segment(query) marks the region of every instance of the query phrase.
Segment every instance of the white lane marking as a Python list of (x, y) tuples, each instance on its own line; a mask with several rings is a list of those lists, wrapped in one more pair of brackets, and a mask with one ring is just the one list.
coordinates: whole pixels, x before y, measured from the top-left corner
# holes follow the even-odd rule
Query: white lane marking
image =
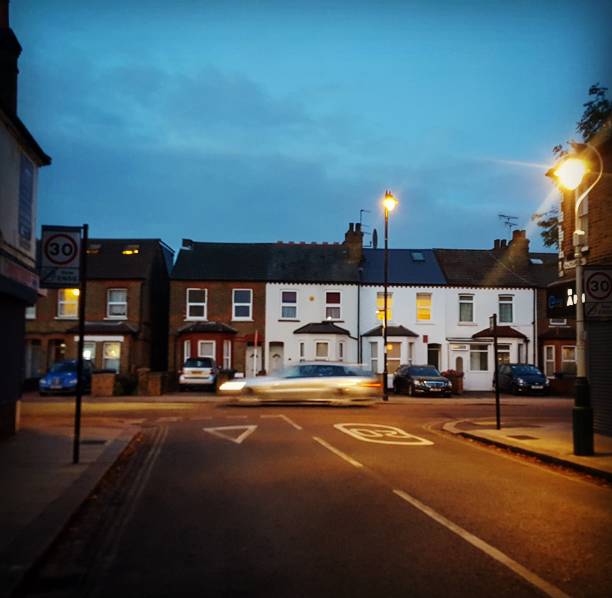
[(503, 565), (547, 595), (556, 598), (569, 598), (569, 596), (556, 587), (491, 545), (459, 526), (410, 495), (395, 488), (392, 492), (407, 502), (472, 545)]
[(320, 444), (332, 452), (352, 465), (359, 468), (363, 467), (363, 465), (348, 455), (337, 449), (319, 437), (313, 436), (313, 439)]
[(410, 434), (399, 428), (392, 426), (378, 424), (356, 423), (341, 423), (339, 424), (333, 424), (335, 428), (361, 441), (375, 443), (395, 445), (424, 446), (430, 446), (434, 444), (432, 441)]
[(303, 428), (287, 416), (283, 414), (273, 414), (271, 415), (262, 415), (259, 417), (264, 418), (280, 418), (287, 422), (287, 423), (293, 427), (298, 430), (302, 430)]
[[(228, 426), (208, 428), (203, 428), (204, 431), (223, 439), (232, 441), (237, 444), (241, 443), (251, 434), (257, 429), (258, 425), (246, 425), (242, 426)], [(234, 433), (238, 431), (243, 431), (237, 437)]]
[(245, 419), (248, 417), (245, 415), (227, 415), (226, 417), (229, 419)]

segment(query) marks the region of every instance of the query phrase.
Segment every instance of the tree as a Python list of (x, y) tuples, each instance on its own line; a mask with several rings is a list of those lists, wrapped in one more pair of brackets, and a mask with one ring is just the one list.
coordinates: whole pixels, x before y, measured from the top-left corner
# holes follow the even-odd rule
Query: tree
[[(589, 95), (592, 99), (583, 104), (585, 109), (581, 118), (577, 124), (576, 130), (586, 142), (592, 141), (597, 136), (610, 135), (612, 131), (612, 102), (605, 97), (608, 89), (596, 83), (589, 88)], [(559, 208), (556, 206), (545, 212), (532, 214), (532, 218), (541, 229), (540, 234), (546, 247), (559, 247), (558, 229)], [(558, 160), (567, 154), (566, 144), (559, 144), (552, 149), (553, 154)]]

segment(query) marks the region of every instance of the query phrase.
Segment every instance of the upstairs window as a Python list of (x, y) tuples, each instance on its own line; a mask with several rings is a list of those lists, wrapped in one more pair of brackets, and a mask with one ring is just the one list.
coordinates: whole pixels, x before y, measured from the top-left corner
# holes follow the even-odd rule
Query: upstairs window
[(341, 292), (337, 291), (327, 291), (325, 297), (326, 297), (325, 314), (325, 320), (341, 320)]
[[(384, 292), (378, 292), (376, 299), (377, 315), (377, 319), (384, 321)], [(393, 293), (388, 291), (387, 296), (387, 320), (389, 323), (392, 319)]]
[(186, 312), (188, 320), (207, 320), (207, 289), (195, 288), (187, 288), (187, 303)]
[(233, 289), (233, 303), (232, 316), (233, 320), (252, 320), (252, 289)]
[(58, 303), (57, 318), (78, 318), (78, 300), (80, 291), (77, 287), (73, 289), (58, 289)]
[(513, 323), (513, 295), (499, 295), (499, 323)]
[(26, 306), (25, 311), (25, 319), (29, 320), (33, 320), (36, 319), (36, 305), (31, 305), (33, 306)]
[(109, 289), (107, 292), (107, 317), (112, 318), (127, 318), (127, 289)]
[(135, 255), (139, 254), (140, 250), (140, 246), (137, 244), (130, 244), (123, 247), (122, 252), (123, 255)]
[(297, 291), (281, 291), (281, 319), (297, 319)]
[(417, 321), (431, 321), (431, 313), (432, 297), (431, 293), (417, 293), (416, 298), (416, 303)]
[(474, 323), (474, 296), (472, 295), (461, 294), (459, 297), (459, 322), (464, 323)]

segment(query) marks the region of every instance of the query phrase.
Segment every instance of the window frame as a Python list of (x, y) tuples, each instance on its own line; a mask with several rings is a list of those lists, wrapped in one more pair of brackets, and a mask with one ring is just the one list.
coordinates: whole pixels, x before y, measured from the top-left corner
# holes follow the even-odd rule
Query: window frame
[[(110, 369), (108, 362), (111, 361), (117, 361), (117, 367), (116, 372), (119, 373), (120, 372), (121, 364), (122, 343), (119, 341), (104, 341), (102, 350), (103, 366), (104, 369)], [(115, 345), (119, 347), (118, 356), (112, 358), (107, 356), (107, 347), (110, 345)]]
[[(334, 321), (342, 321), (342, 291), (338, 290), (325, 290), (325, 320)], [(339, 298), (338, 303), (333, 303), (329, 301), (328, 296), (330, 294), (338, 294)], [(338, 316), (336, 317), (328, 315), (328, 311), (333, 309), (338, 309)]]
[[(475, 321), (474, 298), (474, 294), (460, 293), (458, 296), (458, 322), (461, 324), (473, 324)], [(471, 319), (467, 320), (462, 319), (462, 314), (461, 309), (462, 305), (467, 305), (471, 306)]]
[(38, 305), (34, 304), (33, 305), (29, 305), (25, 307), (25, 319), (28, 320), (35, 320), (37, 316), (37, 306)]
[[(207, 313), (208, 293), (208, 289), (203, 287), (187, 287), (185, 296), (186, 304), (186, 315), (185, 319), (191, 321), (207, 321)], [(205, 297), (204, 302), (198, 301), (190, 301), (189, 295), (190, 291), (204, 291)], [(203, 316), (192, 316), (190, 313), (190, 306), (199, 307), (203, 307)]]
[[(498, 297), (498, 324), (514, 324), (514, 295), (510, 294), (499, 294)], [(506, 306), (510, 305), (510, 319), (508, 320), (502, 319), (502, 305)]]
[[(123, 320), (128, 318), (128, 289), (126, 288), (112, 287), (114, 288), (108, 288), (106, 292), (106, 319), (112, 319)], [(111, 301), (110, 296), (113, 291), (125, 291), (125, 301)], [(111, 314), (110, 311), (111, 305), (125, 305), (125, 313), (120, 315), (116, 314)]]
[[(232, 321), (253, 321), (253, 288), (232, 288)], [(235, 294), (238, 292), (248, 292), (250, 299), (248, 303), (244, 302), (237, 302), (235, 299)], [(249, 311), (249, 316), (236, 316), (236, 307), (244, 307), (248, 305)]]
[[(74, 288), (62, 288), (58, 289), (57, 296), (57, 318), (60, 319), (72, 319), (70, 320), (78, 319), (79, 304), (80, 290), (79, 290), (79, 294), (74, 295), (74, 291), (79, 289)], [(66, 305), (75, 305), (75, 315), (68, 315), (62, 312), (62, 307)], [(68, 291), (71, 291), (76, 300), (72, 301), (68, 301), (65, 299), (62, 300), (62, 296)]]
[[(469, 371), (474, 372), (489, 372), (489, 345), (482, 343), (476, 343), (469, 346)], [(480, 356), (479, 360), (482, 361), (482, 355), (484, 355), (485, 364), (485, 368), (480, 367), (476, 368), (473, 367), (473, 354), (477, 354)], [(482, 363), (479, 363), (479, 366), (482, 366)], [(480, 347), (478, 349), (475, 347)]]
[[(565, 374), (572, 375), (576, 375), (577, 359), (577, 354), (576, 345), (561, 345), (561, 372)], [(564, 359), (564, 349), (572, 349), (574, 358), (572, 359)], [(572, 368), (571, 366), (568, 371), (564, 366), (564, 364), (574, 364)]]
[[(549, 378), (553, 378), (555, 374), (556, 366), (556, 345), (544, 345), (544, 374)], [(549, 358), (547, 349), (551, 349), (552, 356), (553, 357)], [(552, 364), (550, 374), (548, 371), (548, 364)]]
[[(209, 339), (199, 339), (197, 343), (197, 357), (205, 357), (212, 358), (216, 362), (216, 341)], [(212, 345), (212, 354), (206, 354), (202, 352), (202, 347), (205, 343)]]
[(374, 341), (370, 341), (369, 346), (370, 344), (370, 361), (371, 371), (374, 373), (378, 373), (379, 353), (379, 346), (378, 342)]
[[(315, 340), (315, 361), (328, 361), (330, 358), (330, 342), (327, 340)], [(318, 353), (318, 349), (319, 345), (326, 347), (326, 352), (325, 356), (320, 356)]]
[(191, 339), (185, 339), (183, 342), (183, 363), (188, 359), (191, 357)]
[[(376, 309), (377, 319), (384, 322), (384, 291), (376, 293)], [(393, 292), (387, 292), (387, 322), (392, 321), (393, 301)]]
[[(95, 361), (97, 347), (96, 346), (96, 341), (89, 341), (85, 340), (83, 344), (83, 359), (87, 359), (91, 361)], [(89, 348), (90, 350), (90, 357), (86, 357), (85, 353), (88, 349)]]
[[(289, 320), (291, 321), (298, 320), (298, 291), (295, 289), (282, 289), (280, 292), (280, 307), (280, 320)], [(289, 302), (285, 301), (283, 295), (285, 293), (295, 293), (295, 302)], [(293, 316), (288, 316), (283, 313), (285, 308), (292, 308), (295, 310)]]
[[(432, 310), (433, 298), (431, 292), (417, 292), (415, 297), (416, 317), (416, 321), (419, 323), (428, 323), (432, 322)], [(429, 301), (429, 305), (424, 307), (419, 305), (419, 300), (424, 298), (428, 297)], [(424, 310), (428, 309), (429, 318), (420, 318), (420, 310)]]
[(230, 370), (232, 365), (232, 341), (229, 339), (223, 339), (223, 369)]

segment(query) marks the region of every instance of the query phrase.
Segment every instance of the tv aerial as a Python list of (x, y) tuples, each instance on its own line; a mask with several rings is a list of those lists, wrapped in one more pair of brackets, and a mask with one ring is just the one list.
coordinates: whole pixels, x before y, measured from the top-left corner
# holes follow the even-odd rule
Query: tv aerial
[(514, 221), (518, 220), (518, 217), (510, 215), (502, 214), (501, 213), (497, 215), (499, 219), (502, 220), (503, 224), (508, 230), (509, 234), (512, 230), (512, 228), (518, 226), (516, 222)]
[[(364, 213), (371, 213), (371, 210), (365, 209), (360, 209), (360, 213), (359, 224), (364, 236), (368, 235), (372, 235), (372, 233), (365, 230), (366, 229), (370, 228), (370, 225), (364, 224), (363, 223), (363, 217)], [(372, 241), (370, 241), (370, 243), (366, 246), (371, 247), (372, 245)]]

